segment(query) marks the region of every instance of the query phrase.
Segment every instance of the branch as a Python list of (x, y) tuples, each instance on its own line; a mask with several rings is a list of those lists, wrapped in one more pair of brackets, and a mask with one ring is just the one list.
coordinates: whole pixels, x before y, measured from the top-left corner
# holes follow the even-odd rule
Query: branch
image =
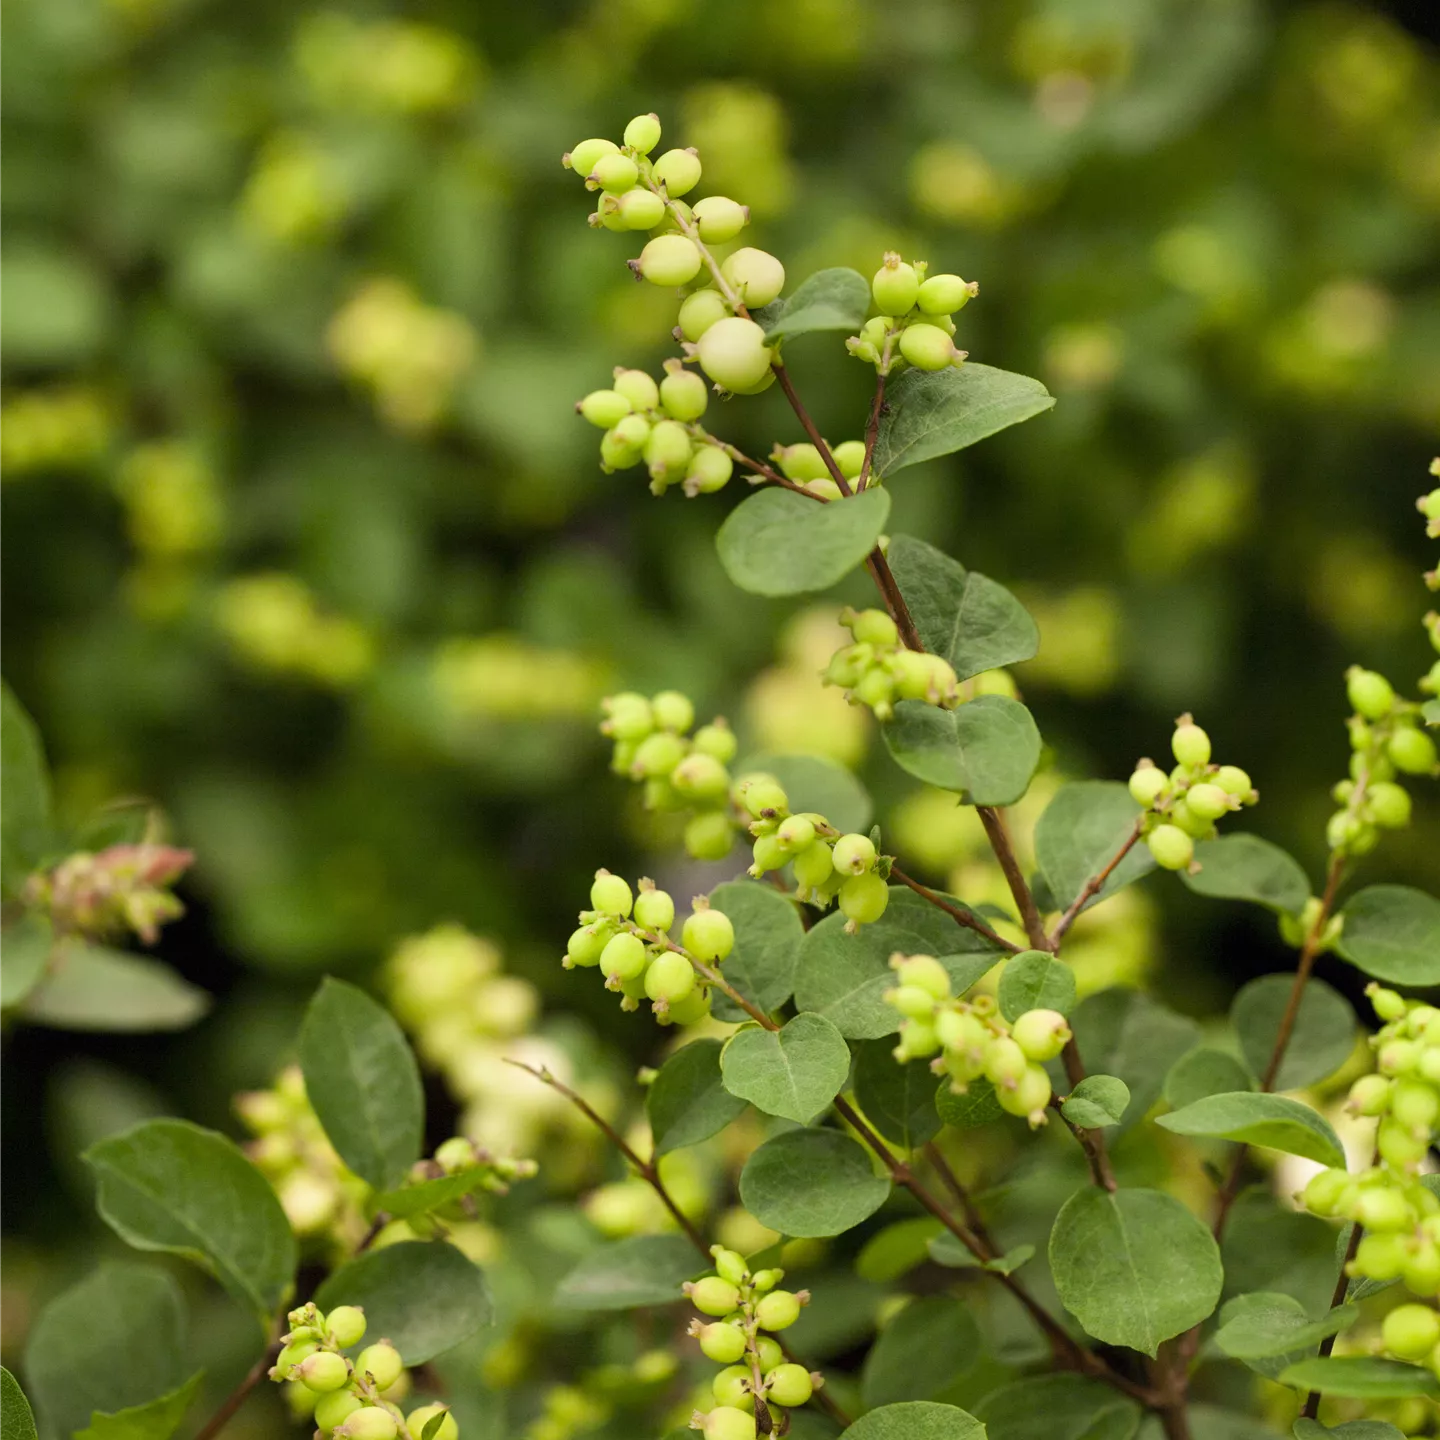
[[(1093, 1182), (1111, 1193), (1116, 1193), (1117, 1185), (1108, 1156), (1108, 1149), (1103, 1131), (1076, 1126), (1061, 1111), (1061, 1118), (1074, 1135), (1084, 1151), (1091, 1170)], [(1086, 1071), (1073, 1034), (1062, 1052), (1062, 1059), (1072, 1091), (1086, 1078)]]
[(877, 375), (877, 384), (869, 418), (865, 429), (865, 452), (861, 470), (856, 485), (857, 492), (866, 489), (872, 469), (873, 456), (877, 441), (880, 419), (885, 407), (884, 402), (886, 376), (883, 370)]
[(1104, 886), (1115, 870), (1139, 840), (1142, 832), (1142, 818), (1137, 818), (1132, 831), (1112, 858), (1099, 872), (1086, 881), (1080, 892), (1058, 921), (1050, 937), (1050, 948), (1057, 951), (1061, 941), (1087, 904)]
[(282, 1342), (276, 1337), (269, 1345), (247, 1374), (230, 1393), (210, 1418), (195, 1435), (194, 1440), (213, 1440), (230, 1421), (254, 1388), (268, 1373), (282, 1349)]
[[(1353, 1222), (1349, 1241), (1340, 1265), (1339, 1275), (1329, 1308), (1333, 1310), (1345, 1303), (1349, 1289), (1350, 1278), (1347, 1272), (1348, 1265), (1355, 1258), (1363, 1233), (1363, 1226)], [(1316, 1418), (1321, 1397), (1319, 1391), (1311, 1391), (1300, 1413), (1303, 1418)], [(1318, 1354), (1322, 1359), (1331, 1356), (1337, 1337), (1334, 1333), (1320, 1341)]]
[(993, 807), (977, 805), (976, 809), (1017, 906), (1033, 949), (1053, 952), (1053, 945), (1046, 933), (1032, 894), (1022, 872), (1006, 827), (1002, 811)]
[(972, 912), (951, 902), (939, 893), (915, 880), (896, 866), (891, 865), (890, 878), (897, 881), (946, 913), (960, 925), (971, 930), (1012, 954), (1019, 953), (1022, 948), (1001, 936)]
[(982, 1216), (972, 1197), (934, 1141), (926, 1143), (923, 1152), (963, 1210), (968, 1225), (975, 1236), (987, 1248), (998, 1255), (1000, 1250), (989, 1233)]

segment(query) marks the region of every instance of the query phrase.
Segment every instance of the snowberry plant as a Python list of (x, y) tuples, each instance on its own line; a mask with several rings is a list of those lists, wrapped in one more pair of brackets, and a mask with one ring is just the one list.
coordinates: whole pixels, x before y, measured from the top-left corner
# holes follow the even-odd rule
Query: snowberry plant
[[(652, 491), (705, 499), (740, 480), (750, 491), (715, 526), (720, 564), (742, 591), (775, 598), (823, 593), (863, 568), (874, 604), (836, 610), (849, 637), (816, 680), (874, 712), (895, 765), (975, 812), (1009, 896), (1003, 906), (930, 888), (890, 849), (854, 776), (814, 756), (744, 755), (738, 735), (676, 691), (612, 694), (599, 717), (617, 776), (638, 785), (693, 859), (730, 869), (685, 911), (655, 881), (598, 870), (560, 963), (588, 971), (651, 1031), (658, 1068), (645, 1072), (643, 1144), (549, 1065), (518, 1063), (598, 1129), (657, 1202), (664, 1228), (592, 1248), (552, 1291), (573, 1338), (584, 1318), (635, 1311), (635, 1345), (586, 1383), (628, 1391), (633, 1408), (611, 1425), (583, 1384), (554, 1392), (524, 1433), (533, 1440), (599, 1435), (957, 1440), (1386, 1436), (1421, 1432), (1440, 1411), (1440, 1190), (1425, 1170), (1440, 1124), (1440, 1010), (1409, 993), (1440, 985), (1440, 899), (1358, 874), (1437, 770), (1440, 660), (1407, 697), (1374, 670), (1346, 675), (1350, 760), (1326, 832), (1330, 863), (1316, 882), (1286, 852), (1239, 826), (1260, 797), (1254, 778), (1188, 713), (1125, 780), (1070, 779), (1023, 830), (1014, 813), (1043, 763), (1040, 729), (1007, 670), (1036, 652), (1037, 626), (1007, 588), (915, 537), (887, 532), (891, 488), (906, 467), (959, 450), (1052, 406), (1039, 382), (969, 361), (954, 339), (976, 283), (890, 252), (871, 276), (828, 268), (791, 287), (781, 259), (745, 243), (745, 204), (702, 190), (702, 157), (662, 143), (658, 117), (641, 115), (616, 140), (585, 139), (564, 160), (595, 198), (594, 227), (643, 239), (631, 270), (676, 296), (676, 353), (658, 377), (624, 367), (577, 403), (607, 472), (645, 468)], [(240, 1102), (252, 1148), (179, 1120), (149, 1121), (89, 1149), (100, 1214), (131, 1245), (200, 1262), (254, 1318), (254, 1368), (196, 1433), (210, 1440), (266, 1378), (282, 1385), (299, 1423), (338, 1440), (456, 1440), (461, 1428), (426, 1363), (473, 1335), (491, 1315), (484, 1280), (460, 1233), (534, 1166), (456, 1135), (426, 1156), (419, 1068), (395, 1020), (358, 988), (328, 980), (313, 999), (297, 1042), (299, 1067)], [(180, 1425), (201, 1380), (180, 1372), (181, 1297), (164, 1271), (127, 1262), (105, 1266), (51, 1304), (31, 1331), (25, 1379), (55, 1434), (165, 1439)], [(1135, 990), (1079, 991), (1066, 943), (1092, 910), (1158, 868), (1200, 897), (1268, 906), (1297, 957), (1291, 970), (1252, 981), (1207, 1029)], [(836, 336), (874, 385), (850, 436), (832, 445), (803, 406), (789, 360)], [(717, 1140), (739, 1204), (723, 1235), (667, 1181), (666, 1158)], [(755, 459), (719, 434), (721, 404), (774, 386), (794, 410), (797, 433)], [(1313, 972), (1330, 955), (1365, 975), (1378, 1032), (1360, 1041), (1351, 1004)], [(137, 1332), (177, 1352), (143, 1367), (112, 1363)], [(56, 869), (25, 892), (59, 919), (70, 873)], [(5, 1374), (5, 1433), (33, 1434), (24, 1397)], [(301, 1219), (316, 1163), (325, 1166), (326, 1208)], [(1440, 489), (1419, 500), (1431, 537), (1440, 536)], [(425, 1013), (452, 1005), (447, 962)], [(1343, 1097), (1351, 1153), (1336, 1134)]]

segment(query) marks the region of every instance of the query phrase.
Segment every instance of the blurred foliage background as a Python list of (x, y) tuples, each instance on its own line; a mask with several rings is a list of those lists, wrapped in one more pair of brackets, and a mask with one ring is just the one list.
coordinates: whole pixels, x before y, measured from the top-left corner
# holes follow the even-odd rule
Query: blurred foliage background
[[(1188, 707), (1263, 791), (1252, 827), (1321, 869), (1328, 788), (1346, 763), (1341, 670), (1363, 660), (1407, 687), (1426, 665), (1423, 532), (1412, 509), (1440, 428), (1440, 62), (1429, 41), (1385, 8), (1234, 0), (731, 0), (536, 0), (527, 6), (186, 0), (14, 0), (6, 7), (3, 321), (4, 669), (47, 738), (62, 810), (75, 817), (117, 794), (153, 798), (198, 860), (160, 954), (223, 1001), (194, 1032), (139, 1041), (19, 1030), (4, 1055), (5, 1351), (22, 1344), (32, 1305), (100, 1245), (73, 1154), (87, 1136), (160, 1109), (227, 1126), (231, 1092), (270, 1080), (320, 973), (367, 978), (403, 938), (450, 920), (491, 939), (572, 1037), (623, 1079), (657, 1042), (555, 961), (595, 865), (658, 875), (682, 895), (724, 876), (682, 867), (606, 762), (594, 708), (607, 689), (677, 687), (731, 719), (751, 748), (818, 749), (861, 768), (896, 849), (929, 878), (985, 888), (972, 832), (878, 756), (867, 722), (817, 686), (835, 606), (799, 610), (742, 596), (720, 574), (710, 537), (736, 495), (652, 501), (636, 472), (605, 477), (572, 403), (621, 363), (655, 368), (671, 349), (674, 297), (630, 280), (625, 237), (593, 232), (560, 152), (654, 108), (670, 142), (700, 147), (707, 187), (751, 204), (755, 241), (781, 254), (794, 281), (823, 264), (871, 270), (892, 246), (981, 282), (958, 338), (976, 360), (1040, 376), (1060, 398), (1051, 415), (896, 480), (894, 529), (920, 534), (1018, 590), (1041, 620), (1042, 654), (1017, 674), (1063, 774), (1123, 777)], [(1086, 943), (1091, 984), (1147, 980), (1180, 1010), (1215, 1012), (1246, 977), (1289, 964), (1270, 923), (1154, 880)], [(840, 345), (799, 341), (789, 363), (826, 434), (859, 435), (869, 381)], [(1415, 823), (1365, 865), (1376, 876), (1435, 887), (1440, 813), (1422, 794)], [(776, 394), (734, 404), (716, 428), (753, 453), (801, 434)], [(1358, 995), (1348, 967), (1328, 960), (1326, 977)]]

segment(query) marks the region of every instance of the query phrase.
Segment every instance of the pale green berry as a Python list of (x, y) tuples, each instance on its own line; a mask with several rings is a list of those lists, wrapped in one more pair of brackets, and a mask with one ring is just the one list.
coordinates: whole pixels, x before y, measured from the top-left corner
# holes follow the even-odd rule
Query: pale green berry
[(682, 735), (693, 724), (695, 715), (693, 703), (682, 691), (667, 690), (658, 693), (651, 698), (651, 708), (655, 723), (660, 729)]
[(434, 1158), (444, 1171), (451, 1174), (472, 1168), (479, 1162), (473, 1142), (462, 1136), (456, 1136), (442, 1143), (435, 1152)]
[(601, 727), (603, 732), (619, 740), (639, 741), (645, 738), (655, 728), (649, 700), (635, 692), (622, 692), (605, 698), (601, 705), (605, 718)]
[(639, 176), (638, 168), (633, 160), (619, 153), (604, 155), (596, 162), (588, 178), (609, 194), (617, 195), (629, 190), (637, 183)]
[(1071, 1030), (1064, 1016), (1058, 1011), (1043, 1008), (1030, 1010), (1018, 1016), (1011, 1028), (1011, 1037), (1032, 1062), (1043, 1062), (1056, 1058), (1071, 1038)]
[(1129, 792), (1136, 803), (1147, 809), (1151, 807), (1169, 787), (1169, 779), (1162, 770), (1150, 763), (1143, 763), (1132, 774), (1128, 783)]
[(883, 1000), (909, 1019), (929, 1021), (934, 1015), (938, 1004), (935, 996), (920, 986), (902, 983), (884, 993)]
[(349, 1367), (343, 1356), (331, 1351), (315, 1351), (293, 1368), (292, 1376), (316, 1393), (324, 1393), (337, 1390), (348, 1383), (350, 1376)]
[(1352, 1218), (1369, 1232), (1391, 1232), (1414, 1229), (1415, 1218), (1411, 1208), (1398, 1190), (1380, 1186), (1372, 1186), (1363, 1190), (1357, 1200)]
[(612, 140), (598, 138), (592, 138), (579, 143), (562, 158), (562, 163), (573, 170), (583, 178), (587, 178), (593, 171), (596, 164), (602, 157), (617, 153), (619, 148)]
[(1212, 778), (1213, 782), (1228, 794), (1246, 803), (1250, 803), (1254, 794), (1254, 788), (1248, 773), (1239, 767), (1231, 765), (1221, 765)]
[(884, 880), (877, 874), (872, 872), (853, 876), (843, 881), (838, 894), (838, 904), (841, 911), (856, 925), (872, 924), (879, 920), (888, 905), (888, 888)]
[(646, 463), (652, 478), (663, 483), (669, 483), (681, 480), (688, 468), (693, 447), (687, 428), (676, 420), (667, 419), (659, 422), (652, 427), (643, 452)]
[(1401, 1079), (1394, 1082), (1391, 1094), (1390, 1111), (1396, 1121), (1413, 1129), (1429, 1132), (1433, 1128), (1440, 1113), (1440, 1097), (1432, 1087), (1419, 1080)]
[(682, 942), (686, 950), (697, 959), (706, 964), (722, 962), (733, 950), (735, 937), (732, 923), (724, 912), (711, 908), (696, 909), (687, 919), (682, 930)]
[(620, 195), (616, 204), (616, 212), (624, 229), (632, 231), (650, 231), (660, 225), (665, 215), (665, 207), (663, 199), (652, 191), (636, 187)]
[(891, 958), (891, 966), (896, 972), (901, 985), (921, 988), (937, 1001), (947, 1000), (951, 994), (951, 980), (948, 972), (938, 959), (930, 955), (919, 954)]
[(856, 832), (841, 836), (835, 841), (832, 852), (832, 863), (837, 873), (848, 876), (859, 876), (873, 869), (877, 860), (876, 848), (868, 836)]
[(828, 469), (816, 445), (806, 442), (785, 446), (776, 446), (770, 458), (776, 462), (785, 477), (801, 483), (828, 476)]
[(701, 367), (710, 378), (725, 389), (740, 392), (757, 385), (771, 373), (772, 350), (765, 344), (765, 332), (757, 323), (746, 318), (731, 316), (712, 323), (697, 342), (696, 351)]
[(757, 1429), (753, 1409), (742, 1409), (726, 1406), (717, 1406), (703, 1417), (703, 1433), (706, 1440), (756, 1440)]
[(743, 1331), (734, 1324), (719, 1321), (701, 1328), (698, 1337), (701, 1350), (707, 1358), (720, 1365), (734, 1365), (746, 1352), (746, 1341)]
[(758, 877), (770, 871), (781, 869), (789, 860), (789, 853), (773, 833), (756, 837), (752, 849), (753, 863), (749, 870), (752, 876)]
[(1404, 1237), (1392, 1234), (1363, 1235), (1355, 1256), (1354, 1267), (1355, 1273), (1377, 1280), (1386, 1281), (1399, 1278), (1407, 1258)]
[(834, 480), (826, 478), (806, 482), (804, 488), (810, 493), (817, 496), (828, 503), (843, 498), (839, 487)]
[(715, 493), (727, 484), (733, 473), (733, 462), (729, 454), (717, 445), (703, 444), (694, 449), (684, 483), (685, 493), (690, 496)]
[(1347, 1097), (1347, 1108), (1360, 1115), (1367, 1116), (1378, 1116), (1388, 1108), (1392, 1082), (1382, 1075), (1370, 1074), (1359, 1078), (1352, 1086)]
[(1146, 843), (1156, 863), (1165, 869), (1177, 871), (1189, 867), (1194, 855), (1194, 842), (1191, 836), (1178, 826), (1166, 823), (1159, 826), (1146, 837)]
[(750, 815), (756, 819), (781, 818), (788, 813), (788, 798), (785, 791), (777, 782), (767, 777), (755, 776), (742, 781), (743, 803)]
[(675, 199), (686, 194), (698, 184), (702, 171), (701, 163), (695, 150), (691, 149), (672, 149), (665, 152), (654, 162), (653, 172), (656, 180), (664, 185), (668, 196)]
[(1185, 803), (1191, 813), (1203, 823), (1213, 822), (1230, 811), (1230, 797), (1222, 788), (1215, 784), (1203, 782), (1191, 786), (1185, 796)]
[(695, 972), (687, 957), (669, 950), (653, 959), (645, 973), (645, 992), (652, 1001), (667, 1005), (681, 1001), (695, 989), (696, 981)]
[(1357, 714), (1368, 720), (1379, 720), (1389, 714), (1393, 706), (1395, 697), (1393, 689), (1388, 680), (1377, 672), (1353, 665), (1346, 673), (1347, 695), (1349, 702)]
[(673, 899), (668, 892), (658, 889), (641, 889), (634, 902), (633, 917), (636, 924), (653, 933), (662, 933), (668, 931), (674, 922), (675, 908)]
[(603, 436), (600, 450), (602, 465), (611, 470), (630, 468), (639, 462), (650, 428), (649, 422), (642, 416), (633, 414), (626, 417)]
[(719, 1317), (727, 1316), (736, 1309), (740, 1302), (740, 1291), (734, 1283), (717, 1275), (704, 1277), (684, 1287), (693, 1306), (704, 1314)]
[(784, 1361), (784, 1353), (780, 1343), (765, 1335), (757, 1335), (755, 1342), (755, 1347), (760, 1363), (762, 1374), (771, 1370)]
[(997, 1036), (990, 1039), (986, 1047), (984, 1058), (984, 1074), (997, 1089), (1015, 1089), (1029, 1065), (1028, 1058), (1018, 1044), (1008, 1036)]
[(890, 315), (878, 315), (867, 320), (861, 330), (861, 339), (873, 347), (877, 353), (882, 350), (887, 334), (896, 327), (894, 317)]
[(815, 839), (815, 828), (813, 822), (804, 816), (791, 816), (781, 823), (776, 832), (775, 839), (780, 848), (787, 856), (809, 848)]
[(922, 322), (909, 325), (902, 331), (899, 340), (899, 350), (905, 360), (922, 371), (937, 372), (953, 365), (962, 357), (948, 334), (938, 326)]
[(341, 1424), (355, 1411), (361, 1408), (362, 1401), (348, 1390), (336, 1390), (320, 1396), (315, 1404), (314, 1417), (317, 1428), (328, 1433)]
[(858, 440), (851, 440), (832, 447), (832, 455), (844, 476), (850, 480), (857, 479), (863, 467), (866, 450), (865, 442)]
[(1433, 1297), (1440, 1293), (1440, 1248), (1432, 1241), (1420, 1245), (1417, 1250), (1408, 1252), (1401, 1276), (1404, 1285), (1414, 1294)]
[(636, 778), (651, 778), (658, 779), (668, 777), (688, 754), (688, 746), (683, 737), (668, 730), (660, 730), (647, 737), (637, 748), (631, 771)]
[(1180, 718), (1172, 735), (1172, 751), (1178, 764), (1192, 770), (1201, 768), (1209, 763), (1211, 754), (1211, 742), (1206, 732), (1187, 715)]
[(1401, 726), (1395, 730), (1387, 742), (1386, 755), (1393, 765), (1403, 773), (1417, 775), (1429, 775), (1436, 769), (1437, 761), (1436, 745), (1429, 735), (1418, 729), (1408, 726)]
[(737, 291), (742, 302), (750, 309), (763, 307), (778, 297), (784, 288), (785, 272), (783, 264), (772, 254), (754, 247), (742, 247), (731, 254), (721, 265), (722, 276)]
[(708, 404), (708, 387), (700, 374), (677, 365), (669, 370), (659, 387), (661, 405), (672, 419), (686, 423), (696, 421), (704, 414)]
[(567, 957), (572, 966), (587, 967), (597, 965), (609, 935), (608, 930), (588, 925), (575, 930), (567, 943)]
[(277, 1356), (275, 1367), (278, 1377), (282, 1379), (289, 1379), (293, 1377), (296, 1366), (318, 1350), (318, 1345), (315, 1340), (308, 1338), (294, 1341), (284, 1346)]
[(650, 113), (634, 117), (627, 125), (623, 133), (624, 145), (643, 154), (648, 154), (659, 142), (662, 133), (659, 118), (656, 114)]
[(1381, 782), (1369, 786), (1366, 797), (1366, 810), (1369, 818), (1376, 824), (1384, 828), (1394, 829), (1403, 828), (1410, 823), (1412, 808), (1411, 797), (1403, 787), (1392, 782)]
[(395, 1384), (403, 1372), (403, 1362), (399, 1351), (387, 1341), (382, 1340), (361, 1350), (355, 1361), (356, 1374), (371, 1376), (377, 1388), (383, 1391)]
[(672, 771), (670, 782), (679, 794), (689, 799), (705, 801), (718, 801), (728, 792), (730, 781), (729, 772), (723, 764), (712, 756), (699, 751), (694, 751)]
[(623, 878), (602, 869), (597, 872), (590, 891), (591, 908), (603, 914), (617, 918), (624, 918), (630, 914), (633, 902), (631, 887)]
[(877, 307), (888, 316), (903, 315), (916, 305), (921, 283), (919, 275), (914, 266), (902, 260), (898, 253), (890, 252), (884, 256), (884, 263), (872, 279), (872, 293)]
[(903, 698), (937, 703), (951, 697), (957, 685), (955, 670), (942, 657), (928, 653), (902, 649), (895, 653), (888, 663), (896, 680), (899, 693)]
[(802, 1302), (799, 1296), (792, 1291), (776, 1289), (765, 1295), (755, 1304), (754, 1315), (756, 1322), (761, 1329), (773, 1333), (781, 1331), (794, 1324), (801, 1312)]
[(589, 393), (577, 405), (578, 412), (592, 424), (604, 430), (610, 429), (631, 413), (632, 407), (629, 401), (615, 390), (602, 389)]
[(699, 249), (689, 237), (677, 234), (663, 234), (653, 238), (645, 245), (636, 264), (637, 272), (653, 284), (664, 287), (677, 287), (685, 285), (697, 275), (703, 262)]
[(698, 984), (689, 994), (679, 1001), (671, 1003), (665, 1015), (657, 1017), (662, 1024), (692, 1025), (702, 1020), (710, 1013), (711, 999), (710, 989), (706, 986)]
[(636, 410), (653, 410), (659, 405), (659, 391), (656, 382), (649, 374), (642, 370), (617, 367), (614, 372), (612, 388), (627, 399)]
[(814, 1383), (809, 1372), (800, 1364), (789, 1362), (779, 1366), (764, 1376), (767, 1398), (774, 1403), (789, 1408), (797, 1407), (806, 1404), (813, 1393)]
[(1053, 1094), (1049, 1077), (1043, 1068), (1036, 1063), (1026, 1067), (1013, 1088), (1003, 1085), (997, 1086), (996, 1092), (999, 1103), (1006, 1112), (1027, 1119), (1033, 1128), (1044, 1122), (1045, 1108)]
[(722, 719), (717, 719), (710, 724), (699, 729), (692, 740), (695, 750), (718, 760), (723, 764), (728, 764), (735, 756), (738, 746), (738, 742), (734, 733)]
[(949, 315), (961, 309), (978, 291), (978, 286), (973, 282), (966, 282), (959, 276), (948, 272), (928, 277), (919, 287), (917, 297), (918, 306), (922, 313), (929, 315)]
[(715, 1269), (720, 1276), (738, 1285), (750, 1277), (750, 1271), (743, 1255), (722, 1245), (711, 1245), (709, 1252), (715, 1262)]
[(684, 340), (694, 343), (716, 322), (731, 317), (730, 309), (723, 296), (718, 290), (707, 288), (695, 291), (687, 296), (681, 304), (678, 317), (678, 327)]
[(1334, 1215), (1343, 1195), (1351, 1183), (1350, 1176), (1343, 1169), (1333, 1168), (1320, 1171), (1307, 1183), (1302, 1195), (1303, 1203), (1308, 1210), (1317, 1215), (1327, 1217)]
[(877, 609), (869, 609), (856, 613), (848, 623), (857, 643), (879, 646), (891, 646), (898, 643), (899, 637), (896, 623), (887, 612)]
[(708, 244), (722, 244), (736, 237), (749, 221), (749, 208), (729, 198), (722, 196), (710, 196), (695, 203), (693, 214), (701, 239)]
[(829, 844), (819, 839), (793, 857), (794, 874), (798, 884), (805, 890), (815, 890), (829, 882), (835, 873)]
[(640, 977), (646, 970), (648, 958), (644, 942), (637, 936), (628, 932), (623, 932), (614, 936), (607, 944), (601, 956), (600, 967), (609, 980), (620, 982)]
[(642, 450), (649, 437), (651, 426), (650, 422), (644, 415), (633, 413), (619, 420), (608, 434), (613, 435), (622, 443), (637, 450)]
[(618, 233), (628, 231), (631, 227), (627, 224), (622, 212), (621, 201), (625, 196), (636, 192), (632, 190), (617, 196), (609, 193), (601, 193), (595, 214), (601, 226), (611, 232)]
[(686, 851), (695, 859), (714, 861), (722, 860), (731, 852), (734, 840), (734, 828), (728, 816), (723, 811), (701, 812), (691, 818), (686, 824), (683, 838)]
[(1383, 1074), (1394, 1076), (1408, 1074), (1416, 1069), (1421, 1053), (1420, 1047), (1413, 1041), (1401, 1039), (1390, 1039), (1380, 1046), (1376, 1058), (1377, 1066)]
[(445, 1418), (432, 1440), (459, 1440), (459, 1428), (448, 1406), (437, 1403), (418, 1408), (406, 1415), (406, 1428), (416, 1440), (423, 1435), (426, 1425), (437, 1416), (443, 1414)]
[(747, 1366), (737, 1364), (726, 1368), (717, 1374), (712, 1381), (712, 1392), (716, 1401), (721, 1405), (742, 1409), (748, 1403), (751, 1392), (749, 1387), (750, 1371)]
[(1405, 1170), (1416, 1170), (1428, 1152), (1428, 1137), (1417, 1136), (1407, 1128), (1385, 1118), (1377, 1130), (1377, 1148), (1380, 1158), (1386, 1165)]
[(1440, 1314), (1432, 1307), (1415, 1303), (1408, 1303), (1396, 1307), (1387, 1314), (1382, 1324), (1382, 1338), (1385, 1349), (1391, 1354), (1403, 1360), (1416, 1361), (1425, 1359), (1440, 1343)]
[[(366, 1405), (350, 1413), (336, 1432), (337, 1440), (393, 1440), (398, 1432), (398, 1425), (393, 1415), (383, 1408)], [(418, 1436), (422, 1431), (411, 1432)]]

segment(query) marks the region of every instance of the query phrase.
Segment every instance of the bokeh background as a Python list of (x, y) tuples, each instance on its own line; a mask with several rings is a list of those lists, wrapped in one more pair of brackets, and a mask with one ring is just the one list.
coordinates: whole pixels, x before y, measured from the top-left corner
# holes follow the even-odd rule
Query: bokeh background
[[(861, 768), (897, 850), (933, 881), (990, 886), (970, 830), (886, 763), (864, 718), (815, 687), (835, 608), (769, 604), (735, 592), (718, 569), (710, 537), (737, 495), (653, 501), (637, 472), (605, 476), (572, 402), (621, 363), (656, 368), (671, 347), (674, 296), (630, 280), (625, 237), (589, 230), (586, 199), (560, 152), (654, 108), (670, 142), (700, 147), (708, 191), (735, 194), (795, 279), (824, 264), (872, 270), (889, 247), (980, 281), (958, 338), (977, 360), (1041, 377), (1060, 400), (1054, 411), (975, 450), (897, 476), (893, 528), (923, 535), (1020, 592), (1041, 621), (1042, 654), (1016, 673), (1052, 751), (1050, 776), (1123, 776), (1191, 708), (1263, 792), (1250, 824), (1320, 870), (1328, 788), (1346, 763), (1341, 670), (1359, 659), (1409, 687), (1426, 666), (1423, 530), (1412, 507), (1440, 431), (1440, 62), (1429, 8), (1217, 0), (728, 0), (534, 0), (528, 4), (219, 4), (212, 0), (11, 0), (5, 11), (3, 668), (46, 736), (63, 812), (77, 817), (118, 794), (155, 800), (198, 860), (158, 953), (220, 1001), (195, 1031), (138, 1041), (14, 1029), (4, 1055), (5, 1356), (17, 1354), (35, 1304), (102, 1247), (73, 1155), (83, 1140), (135, 1115), (164, 1109), (227, 1127), (232, 1092), (269, 1081), (319, 974), (368, 979), (401, 939), (450, 920), (492, 940), (560, 1024), (621, 1076), (654, 1055), (655, 1037), (554, 962), (596, 864), (697, 885), (607, 765), (594, 707), (611, 688), (677, 686), (731, 719), (751, 748), (817, 749)], [(1288, 963), (1270, 921), (1151, 880), (1084, 942), (1091, 984), (1142, 979), (1196, 1016), (1221, 1010), (1238, 983)], [(859, 435), (869, 381), (836, 341), (796, 342), (790, 366), (828, 436)], [(1434, 888), (1440, 865), (1440, 802), (1422, 794), (1414, 827), (1388, 841), (1370, 873)], [(775, 394), (729, 406), (715, 427), (752, 452), (802, 435)], [(1358, 995), (1347, 966), (1326, 960), (1326, 978)]]

